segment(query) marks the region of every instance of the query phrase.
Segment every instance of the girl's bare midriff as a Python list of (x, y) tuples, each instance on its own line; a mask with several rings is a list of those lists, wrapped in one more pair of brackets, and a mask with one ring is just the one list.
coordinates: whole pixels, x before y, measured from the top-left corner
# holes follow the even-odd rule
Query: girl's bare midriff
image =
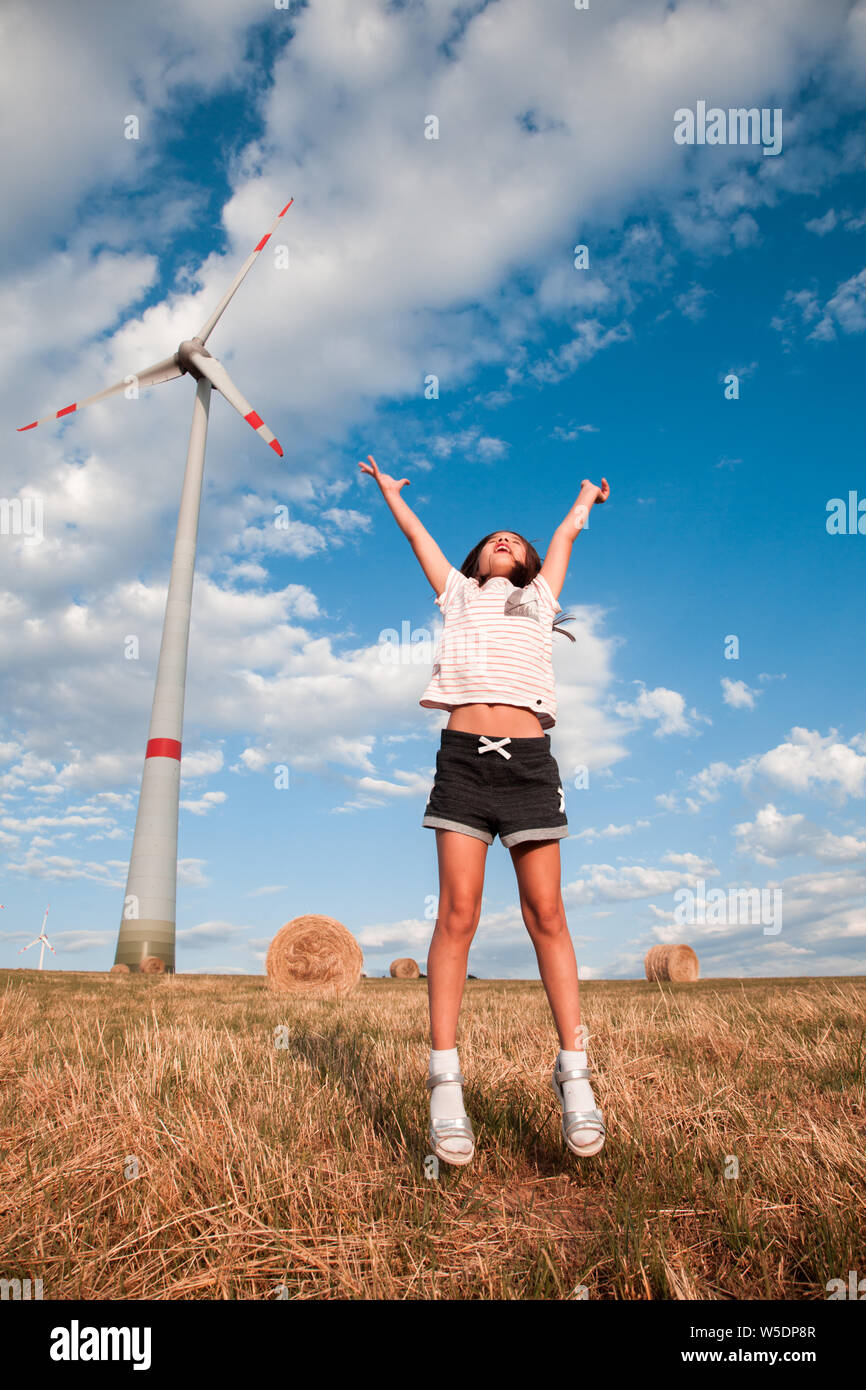
[(530, 737), (543, 737), (545, 733), (537, 716), (530, 709), (506, 704), (467, 704), (456, 707), (451, 713), (447, 725), (448, 729), (482, 735), (519, 738)]

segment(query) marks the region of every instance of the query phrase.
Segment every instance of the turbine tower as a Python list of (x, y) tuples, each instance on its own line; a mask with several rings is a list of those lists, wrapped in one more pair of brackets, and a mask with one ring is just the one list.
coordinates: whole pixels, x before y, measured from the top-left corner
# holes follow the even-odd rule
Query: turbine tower
[(45, 926), (50, 906), (50, 903), (46, 908), (39, 936), (25, 947), (20, 949), (18, 954), (22, 954), (41, 942), (40, 960), (38, 968), (41, 972), (43, 968), (45, 946), (56, 956), (54, 948), (52, 947), (45, 934)]
[(191, 604), (205, 449), (211, 391), (214, 386), (281, 458), (284, 453), (278, 441), (231, 380), (223, 366), (204, 346), (237, 289), (293, 202), (291, 198), (245, 262), (221, 301), (194, 338), (182, 341), (174, 355), (90, 397), (20, 428), (19, 432), (62, 417), (129, 388), (131, 380), (139, 387), (150, 387), (186, 374), (197, 382), (152, 708), (130, 861), (115, 958), (135, 972), (148, 954), (162, 959), (167, 971), (174, 971), (178, 814), (183, 716)]

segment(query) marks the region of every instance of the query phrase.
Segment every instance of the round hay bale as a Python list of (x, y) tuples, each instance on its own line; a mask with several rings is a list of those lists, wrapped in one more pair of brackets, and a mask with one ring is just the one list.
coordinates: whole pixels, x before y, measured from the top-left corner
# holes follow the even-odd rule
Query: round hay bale
[(690, 982), (698, 981), (699, 975), (699, 962), (696, 954), (690, 946), (683, 944), (666, 944), (651, 947), (647, 952), (645, 958), (645, 968), (646, 978), (651, 981)]
[(271, 987), (284, 992), (303, 993), (325, 997), (342, 997), (350, 993), (359, 983), (363, 961), (361, 948), (348, 929), (335, 919), (320, 914), (307, 914), (295, 918), (282, 927), (272, 940), (266, 959), (266, 973)]
[(392, 978), (403, 979), (416, 979), (420, 978), (420, 969), (417, 961), (411, 958), (398, 958), (391, 963), (390, 968), (390, 974)]
[(693, 982), (699, 979), (699, 962), (695, 951), (689, 946), (684, 943), (671, 946), (667, 964), (669, 979), (673, 982)]
[(165, 963), (158, 957), (151, 955), (143, 958), (139, 967), (141, 973), (148, 974), (161, 974), (165, 973), (166, 969)]
[(117, 962), (110, 969), (109, 974), (114, 976), (127, 975), (131, 973), (128, 965)]
[(645, 957), (645, 971), (647, 980), (654, 981), (666, 978), (661, 972), (666, 955), (667, 947), (660, 945), (654, 945), (647, 950)]

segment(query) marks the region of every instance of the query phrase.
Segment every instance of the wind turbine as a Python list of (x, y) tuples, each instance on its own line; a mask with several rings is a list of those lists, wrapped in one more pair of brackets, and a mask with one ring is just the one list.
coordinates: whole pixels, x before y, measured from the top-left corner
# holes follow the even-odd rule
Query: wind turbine
[(41, 942), (40, 959), (38, 969), (43, 970), (44, 953), (46, 945), (52, 953), (56, 955), (56, 953), (45, 935), (45, 926), (50, 906), (50, 903), (46, 908), (39, 936), (27, 946), (19, 950), (18, 954), (22, 954)]
[(214, 386), (281, 458), (284, 453), (278, 441), (231, 380), (225, 368), (204, 345), (252, 265), (291, 206), (291, 198), (244, 263), (222, 300), (194, 337), (183, 341), (173, 355), (98, 393), (20, 428), (26, 431), (131, 388), (153, 386), (188, 373), (197, 382), (149, 730), (115, 961), (137, 971), (144, 956), (154, 955), (162, 959), (168, 971), (174, 971), (178, 811), (182, 730), (190, 617), (200, 501), (211, 390)]

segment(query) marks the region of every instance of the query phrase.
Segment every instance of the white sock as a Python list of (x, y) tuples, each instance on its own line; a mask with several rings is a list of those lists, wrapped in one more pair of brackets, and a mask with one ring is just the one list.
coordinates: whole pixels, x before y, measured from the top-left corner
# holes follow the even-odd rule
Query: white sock
[[(430, 1118), (444, 1118), (455, 1119), (466, 1115), (462, 1095), (462, 1085), (458, 1082), (438, 1083), (430, 1091)], [(459, 1071), (458, 1051), (454, 1048), (447, 1050), (430, 1050), (429, 1073), (431, 1076), (438, 1073)], [(473, 1144), (469, 1139), (449, 1138), (442, 1141), (442, 1146), (446, 1151), (456, 1154), (466, 1154), (472, 1151)]]
[[(596, 1109), (596, 1101), (589, 1081), (583, 1079), (560, 1082), (564, 1096), (564, 1111), (583, 1111)], [(578, 1068), (586, 1068), (588, 1064), (586, 1051), (560, 1051), (557, 1064), (561, 1070), (566, 1071)], [(597, 1130), (578, 1129), (572, 1132), (572, 1141), (580, 1146), (590, 1146), (598, 1142), (600, 1136)]]

